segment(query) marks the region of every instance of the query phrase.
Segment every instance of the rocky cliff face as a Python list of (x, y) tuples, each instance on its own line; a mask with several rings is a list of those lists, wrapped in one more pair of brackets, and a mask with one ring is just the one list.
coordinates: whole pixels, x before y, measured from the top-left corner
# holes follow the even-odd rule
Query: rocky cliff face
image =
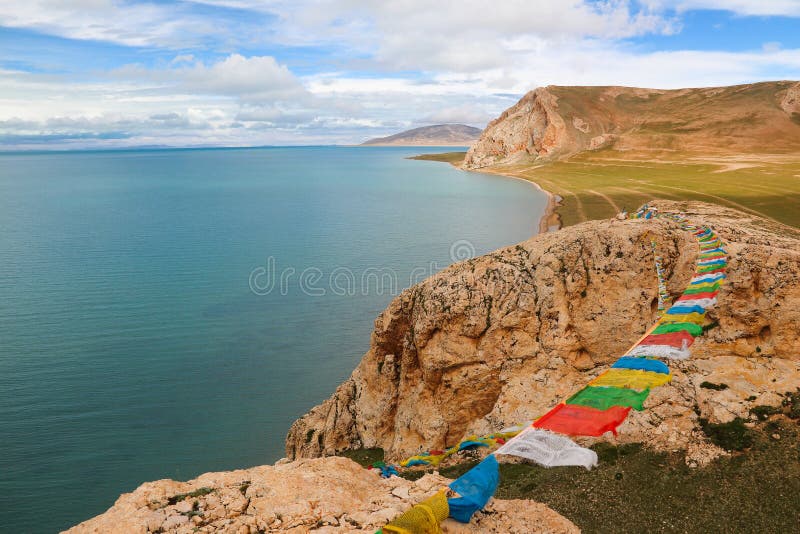
[[(491, 432), (512, 424), (532, 420), (588, 382), (624, 352), (656, 319), (657, 284), (650, 242), (655, 239), (664, 261), (670, 293), (678, 295), (690, 279), (697, 253), (695, 240), (665, 220), (593, 221), (543, 235), (480, 258), (456, 264), (398, 296), (376, 321), (370, 348), (353, 374), (330, 398), (294, 423), (287, 438), (287, 456), (294, 458), (319, 456), (350, 448), (383, 447), (391, 459), (453, 444), (469, 434)], [(634, 412), (620, 429), (620, 440), (643, 442), (660, 449), (686, 448), (700, 459), (710, 448), (698, 430), (699, 416), (718, 423), (745, 415), (756, 405), (779, 405), (782, 394), (800, 388), (800, 232), (714, 204), (658, 202), (662, 210), (685, 210), (694, 221), (712, 225), (727, 243), (730, 260), (728, 279), (710, 316), (719, 323), (692, 346), (692, 359), (671, 364), (675, 379), (649, 396), (643, 412)], [(723, 392), (699, 387), (702, 382), (728, 385)]]
[(526, 94), (518, 103), (507, 110), (498, 118), (490, 122), (476, 143), (469, 149), (464, 164), (465, 168), (479, 168), (522, 155), (537, 157), (547, 157), (578, 148), (573, 130), (587, 127), (581, 119), (577, 126), (568, 130), (566, 120), (558, 113), (557, 98), (548, 88), (539, 88)]
[(488, 125), (479, 139), (468, 151), (464, 164), (466, 169), (475, 169), (495, 164), (569, 156), (583, 151), (612, 148), (630, 153), (640, 151), (652, 157), (661, 151), (667, 154), (684, 153), (772, 153), (796, 149), (800, 141), (800, 122), (797, 118), (800, 108), (800, 82), (766, 82), (739, 86), (695, 89), (664, 90), (617, 87), (572, 87), (550, 86), (532, 91)]
[(800, 114), (800, 83), (798, 83), (789, 88), (786, 92), (781, 102), (781, 108), (788, 114), (794, 118), (798, 114)]
[[(436, 475), (428, 475), (414, 482), (396, 477), (386, 480), (345, 458), (326, 458), (227, 472), (207, 473), (189, 482), (163, 480), (144, 484), (131, 493), (122, 495), (109, 511), (68, 530), (72, 534), (145, 534), (149, 532), (254, 534), (267, 532), (332, 533), (374, 532), (415, 504), (437, 492), (452, 481)], [(526, 500), (492, 500), (484, 511), (477, 513), (469, 524), (463, 525), (449, 519), (441, 525), (446, 534), (535, 532), (559, 534), (571, 534), (579, 532), (575, 525), (544, 505)]]

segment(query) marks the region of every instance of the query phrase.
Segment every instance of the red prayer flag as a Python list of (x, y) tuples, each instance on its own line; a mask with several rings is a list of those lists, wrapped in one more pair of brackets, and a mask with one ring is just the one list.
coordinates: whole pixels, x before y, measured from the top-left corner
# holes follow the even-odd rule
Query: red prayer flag
[(708, 292), (689, 294), (683, 295), (677, 299), (677, 302), (704, 299), (710, 299), (714, 298), (719, 294), (719, 290)]
[(638, 345), (666, 345), (678, 348), (682, 348), (690, 346), (694, 341), (694, 337), (688, 331), (681, 331), (670, 333), (647, 335)]
[(568, 435), (599, 436), (609, 431), (616, 435), (616, 429), (625, 419), (631, 408), (627, 407), (614, 406), (606, 410), (601, 410), (580, 405), (569, 405), (561, 403), (533, 423), (534, 427), (541, 428)]

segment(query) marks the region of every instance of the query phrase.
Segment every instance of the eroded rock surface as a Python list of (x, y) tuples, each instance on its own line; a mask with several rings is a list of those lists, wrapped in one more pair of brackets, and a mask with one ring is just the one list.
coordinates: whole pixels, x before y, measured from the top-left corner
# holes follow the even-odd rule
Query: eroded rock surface
[[(109, 511), (68, 530), (72, 534), (143, 534), (153, 532), (254, 534), (258, 532), (332, 533), (347, 532), (374, 532), (396, 516), (443, 488), (451, 481), (437, 475), (427, 475), (414, 482), (396, 477), (383, 479), (346, 458), (334, 458), (308, 460), (227, 472), (207, 473), (189, 482), (163, 480), (144, 484), (131, 493), (122, 495)], [(501, 501), (492, 499), (483, 512), (476, 513), (470, 524), (463, 525), (447, 519), (442, 526), (444, 532), (454, 534), (481, 533), (579, 533), (576, 526), (544, 505), (526, 500)]]
[[(330, 398), (293, 424), (287, 439), (287, 455), (292, 458), (327, 455), (349, 448), (382, 447), (392, 459), (454, 444), (469, 434), (490, 432), (538, 417), (607, 368), (656, 321), (657, 284), (650, 241), (656, 239), (672, 296), (680, 295), (692, 274), (698, 250), (695, 240), (668, 220), (591, 221), (535, 237), (523, 243), (451, 267), (400, 294), (376, 320), (370, 349), (352, 375)], [(633, 412), (620, 429), (620, 440), (642, 442), (661, 450), (688, 449), (691, 457), (706, 458), (713, 450), (699, 430), (698, 417), (721, 423), (746, 414), (756, 405), (779, 405), (782, 394), (800, 386), (800, 233), (788, 227), (713, 204), (657, 201), (661, 210), (685, 210), (694, 222), (710, 224), (728, 244), (729, 262), (728, 279), (709, 318), (719, 323), (693, 345), (691, 360), (671, 363), (674, 381), (650, 394), (643, 412)], [(702, 388), (703, 381), (729, 386), (721, 391)]]
[(781, 106), (784, 111), (792, 116), (800, 114), (800, 82), (799, 82), (788, 89), (784, 97), (781, 102)]

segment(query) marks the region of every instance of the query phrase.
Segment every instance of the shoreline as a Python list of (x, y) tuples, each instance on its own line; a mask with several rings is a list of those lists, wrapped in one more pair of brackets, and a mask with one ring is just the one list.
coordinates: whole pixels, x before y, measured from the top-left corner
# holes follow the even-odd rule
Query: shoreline
[[(492, 168), (480, 169), (464, 169), (461, 165), (451, 161), (439, 160), (434, 160), (448, 163), (461, 171), (489, 174), (511, 178), (523, 181), (531, 185), (540, 191), (547, 195), (548, 200), (544, 212), (540, 218), (538, 225), (538, 231), (536, 235), (558, 230), (562, 228), (562, 222), (560, 216), (556, 211), (560, 204), (561, 197), (545, 189), (535, 181), (525, 178), (506, 173), (500, 172)], [(409, 159), (423, 159), (419, 157), (426, 155), (422, 154)]]
[(520, 180), (530, 184), (537, 189), (547, 195), (548, 200), (544, 212), (539, 221), (537, 235), (557, 230), (562, 228), (561, 218), (556, 210), (560, 205), (560, 197), (557, 195), (545, 189), (535, 181), (510, 174), (503, 173), (490, 168), (482, 169), (470, 170), (454, 165), (461, 170), (468, 172), (480, 172)]

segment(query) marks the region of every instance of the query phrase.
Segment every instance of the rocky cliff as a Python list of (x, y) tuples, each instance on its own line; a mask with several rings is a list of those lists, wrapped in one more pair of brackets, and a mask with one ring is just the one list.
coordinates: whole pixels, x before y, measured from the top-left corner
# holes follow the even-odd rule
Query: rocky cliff
[[(383, 447), (391, 459), (453, 444), (469, 434), (491, 432), (512, 424), (532, 420), (588, 382), (624, 352), (656, 320), (657, 285), (650, 240), (655, 239), (665, 267), (670, 294), (679, 295), (691, 277), (698, 249), (695, 240), (665, 220), (611, 220), (588, 222), (534, 238), (483, 257), (456, 264), (399, 295), (377, 319), (369, 350), (351, 376), (330, 398), (294, 423), (287, 438), (287, 456), (294, 458), (320, 456), (351, 448)], [(730, 259), (728, 279), (710, 316), (718, 324), (692, 346), (692, 359), (672, 364), (674, 381), (649, 395), (643, 412), (633, 412), (620, 429), (620, 440), (642, 442), (658, 449), (686, 449), (699, 460), (717, 454), (698, 430), (699, 417), (720, 423), (747, 414), (756, 405), (779, 405), (783, 394), (800, 386), (800, 231), (717, 205), (657, 201), (662, 210), (685, 210), (692, 220), (712, 226), (728, 244)], [(704, 382), (728, 386), (721, 391), (699, 387)]]
[[(650, 240), (656, 240), (673, 296), (680, 293), (691, 276), (698, 251), (695, 239), (665, 220), (612, 220), (581, 223), (454, 266), (403, 292), (377, 319), (370, 348), (350, 378), (326, 401), (294, 423), (287, 438), (287, 455), (298, 460), (243, 470), (206, 474), (187, 482), (164, 480), (147, 483), (120, 497), (110, 510), (71, 529), (71, 533), (222, 532), (372, 532), (450, 481), (434, 473), (413, 482), (399, 478), (383, 479), (345, 458), (308, 458), (360, 447), (384, 447), (390, 459), (454, 443), (469, 434), (489, 432), (537, 417), (602, 371), (636, 340), (656, 318), (657, 286)], [(800, 383), (800, 231), (713, 204), (654, 201), (661, 210), (683, 210), (696, 222), (711, 225), (726, 242), (730, 258), (726, 282), (710, 315), (716, 324), (692, 346), (692, 359), (671, 363), (674, 379), (648, 396), (644, 412), (632, 412), (620, 429), (620, 441), (639, 441), (659, 450), (686, 449), (689, 462), (703, 463), (722, 453), (698, 429), (700, 417), (716, 423), (747, 416), (753, 407), (778, 406)], [(491, 532), (577, 532), (575, 525), (544, 505), (528, 500), (494, 500), (466, 526), (447, 520), (442, 527), (446, 533)]]
[(796, 149), (800, 141), (800, 83), (783, 81), (714, 88), (665, 90), (618, 87), (572, 87), (550, 86), (532, 91), (487, 126), (480, 138), (468, 151), (464, 164), (465, 168), (474, 169), (496, 164), (564, 157), (588, 150), (613, 149), (625, 152), (628, 156), (639, 151), (651, 157), (655, 154), (779, 153)]
[[(87, 534), (208, 533), (251, 534), (269, 532), (319, 533), (374, 532), (418, 502), (432, 495), (452, 481), (436, 475), (428, 475), (414, 482), (396, 477), (386, 480), (345, 458), (324, 458), (228, 472), (207, 473), (189, 482), (163, 480), (144, 484), (131, 493), (122, 495), (109, 511), (68, 530), (72, 534)], [(532, 533), (572, 534), (579, 532), (576, 526), (544, 505), (526, 500), (494, 500), (466, 526), (449, 519), (441, 525), (445, 534), (492, 533)]]

